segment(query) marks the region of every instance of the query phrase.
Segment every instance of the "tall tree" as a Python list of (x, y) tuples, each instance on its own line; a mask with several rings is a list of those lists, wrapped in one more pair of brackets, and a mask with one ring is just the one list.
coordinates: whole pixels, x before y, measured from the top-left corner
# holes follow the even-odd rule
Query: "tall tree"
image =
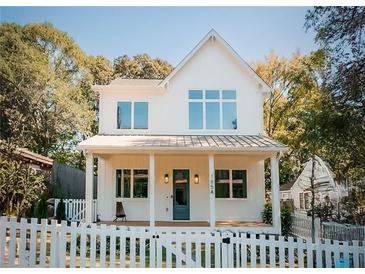
[(284, 58), (280, 58), (271, 52), (265, 61), (254, 64), (256, 71), (272, 88), (269, 98), (265, 101), (264, 108), (264, 118), (265, 128), (268, 135), (288, 145), (291, 150), (281, 160), (281, 166), (280, 173), (281, 183), (286, 183), (295, 179), (301, 168), (301, 164), (305, 163), (308, 159), (310, 155), (310, 149), (309, 144), (317, 142), (307, 134), (311, 132), (306, 130), (308, 120), (318, 108), (321, 96), (319, 85), (321, 71), (325, 63), (325, 57), (321, 51), (310, 54), (307, 56), (303, 56), (298, 53), (293, 54), (290, 59)]
[(346, 177), (360, 178), (365, 176), (365, 104), (365, 41), (364, 37), (365, 23), (365, 7), (315, 7), (306, 14), (306, 29), (313, 29), (316, 33), (316, 41), (328, 56), (328, 65), (323, 78), (323, 91), (325, 99), (322, 105), (322, 111), (318, 114), (317, 121), (320, 125), (323, 139), (327, 142), (327, 150), (332, 162), (336, 164), (336, 169), (340, 170)]
[(159, 58), (153, 59), (149, 55), (145, 54), (139, 54), (131, 58), (126, 55), (119, 57), (114, 60), (114, 74), (118, 77), (129, 79), (162, 79), (166, 77), (172, 70), (172, 66), (167, 62)]

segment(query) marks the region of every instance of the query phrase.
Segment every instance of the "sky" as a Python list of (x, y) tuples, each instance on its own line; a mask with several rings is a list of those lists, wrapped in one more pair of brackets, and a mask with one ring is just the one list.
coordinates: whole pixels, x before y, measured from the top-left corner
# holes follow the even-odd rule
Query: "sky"
[(143, 53), (166, 60), (175, 67), (203, 37), (207, 33), (213, 28), (249, 63), (264, 59), (273, 50), (277, 55), (290, 57), (293, 52), (298, 50), (304, 55), (317, 48), (314, 39), (314, 33), (310, 31), (306, 32), (304, 25), (306, 12), (310, 7), (0, 7), (0, 22), (14, 22), (20, 24), (49, 22), (59, 29), (68, 33), (87, 54), (96, 55), (103, 55), (112, 61), (116, 57), (126, 54), (130, 56)]

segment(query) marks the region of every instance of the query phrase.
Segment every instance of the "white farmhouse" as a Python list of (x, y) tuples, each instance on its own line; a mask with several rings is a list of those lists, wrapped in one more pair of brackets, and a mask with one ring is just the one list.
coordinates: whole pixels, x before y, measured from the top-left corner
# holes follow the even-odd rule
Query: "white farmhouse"
[[(270, 92), (270, 88), (255, 72), (227, 43), (216, 31), (211, 30), (164, 80), (131, 79), (116, 79), (108, 85), (93, 87), (100, 94), (99, 134), (79, 143), (78, 148), (86, 153), (86, 222), (92, 222), (93, 164), (96, 158), (98, 162), (97, 214), (100, 220), (107, 223), (116, 219), (116, 202), (122, 202), (128, 221), (117, 224), (130, 226), (171, 227), (180, 226), (222, 228), (234, 227), (243, 231), (280, 233), (280, 200), (278, 156), (287, 149), (284, 145), (265, 136), (263, 122), (263, 102)], [(270, 159), (272, 174), (273, 226), (268, 226), (261, 223), (261, 213), (265, 204), (264, 159)]]
[[(319, 157), (315, 155), (314, 182), (314, 190), (315, 202), (316, 204), (325, 202), (328, 198), (332, 203), (337, 204), (341, 199), (341, 198), (348, 195), (348, 190), (346, 185), (336, 180), (336, 177), (328, 163), (324, 161)], [(294, 210), (298, 213), (307, 213), (311, 208), (311, 187), (312, 165), (313, 162), (311, 158), (304, 166), (303, 170), (294, 183), (280, 186), (281, 198), (284, 200), (293, 200)]]

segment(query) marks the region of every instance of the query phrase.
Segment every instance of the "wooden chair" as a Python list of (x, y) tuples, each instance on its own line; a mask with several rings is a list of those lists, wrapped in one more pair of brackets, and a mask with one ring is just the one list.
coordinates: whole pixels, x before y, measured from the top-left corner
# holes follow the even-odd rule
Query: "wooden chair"
[(114, 222), (117, 221), (118, 218), (122, 218), (123, 221), (123, 218), (125, 223), (127, 220), (123, 205), (123, 203), (121, 202), (116, 202), (116, 217), (114, 221)]

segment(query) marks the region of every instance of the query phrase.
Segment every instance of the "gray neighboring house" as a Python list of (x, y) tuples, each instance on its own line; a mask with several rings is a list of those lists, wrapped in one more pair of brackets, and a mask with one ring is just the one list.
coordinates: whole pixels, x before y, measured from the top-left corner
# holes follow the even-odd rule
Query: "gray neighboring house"
[[(348, 195), (348, 188), (346, 182), (339, 182), (336, 177), (329, 164), (316, 155), (315, 158), (315, 178), (314, 182), (315, 196), (315, 203), (321, 203), (329, 198), (332, 203), (336, 204), (344, 197)], [(298, 213), (305, 213), (310, 209), (311, 193), (311, 185), (310, 181), (312, 169), (312, 160), (309, 160), (305, 165), (303, 170), (294, 183), (285, 184), (280, 186), (281, 199), (285, 201), (288, 200), (293, 200), (294, 210)]]

